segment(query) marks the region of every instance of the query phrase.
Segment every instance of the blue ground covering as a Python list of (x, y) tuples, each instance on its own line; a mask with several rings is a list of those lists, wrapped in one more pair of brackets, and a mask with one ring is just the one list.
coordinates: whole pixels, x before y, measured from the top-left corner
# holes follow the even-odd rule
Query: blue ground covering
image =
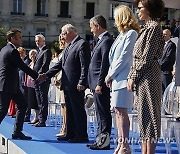
[[(33, 139), (31, 141), (13, 140), (11, 139), (11, 135), (13, 131), (13, 127), (14, 121), (15, 120), (10, 117), (6, 117), (0, 126), (0, 133), (4, 135), (7, 138), (12, 141), (27, 153), (30, 154), (81, 154), (112, 154), (114, 150), (114, 148), (113, 139), (111, 145), (111, 150), (100, 150), (102, 151), (95, 150), (93, 151), (87, 148), (85, 144), (72, 143), (62, 142), (57, 141), (55, 136), (59, 131), (59, 126), (56, 130), (55, 127), (49, 127), (37, 128), (26, 123), (24, 125), (24, 131), (23, 131), (26, 135), (30, 135)], [(156, 154), (165, 154), (166, 152), (164, 143), (158, 143), (158, 145), (156, 149)], [(139, 144), (134, 144), (133, 149), (131, 144), (131, 147), (133, 151), (133, 154), (140, 154), (141, 152)], [(175, 143), (173, 143), (172, 145), (171, 143), (172, 154), (178, 154), (177, 147)], [(89, 136), (90, 142), (93, 142), (94, 139), (90, 133)], [(130, 132), (130, 136), (132, 137), (132, 132)], [(133, 133), (133, 135), (137, 136), (137, 134)], [(112, 129), (112, 133), (113, 135), (113, 131)]]

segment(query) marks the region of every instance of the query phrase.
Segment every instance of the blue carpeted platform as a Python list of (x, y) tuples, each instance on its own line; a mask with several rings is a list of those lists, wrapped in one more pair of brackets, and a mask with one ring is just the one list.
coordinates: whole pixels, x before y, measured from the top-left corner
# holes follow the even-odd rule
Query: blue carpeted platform
[[(55, 127), (48, 127), (38, 128), (30, 125), (26, 123), (24, 125), (24, 131), (23, 131), (26, 135), (30, 135), (33, 139), (29, 141), (17, 140), (12, 140), (11, 137), (13, 130), (14, 119), (11, 119), (13, 118), (7, 116), (4, 120), (0, 126), (0, 133), (10, 141), (17, 145), (19, 148), (23, 149), (24, 152), (30, 154), (112, 154), (114, 150), (114, 145), (112, 140), (111, 146), (111, 150), (102, 150), (100, 151), (96, 150), (92, 151), (86, 147), (86, 144), (82, 144), (74, 143), (75, 144), (64, 142), (59, 142), (57, 141), (55, 136), (59, 131), (59, 126), (56, 130)], [(158, 143), (156, 150), (156, 154), (164, 154), (166, 153), (165, 144), (163, 143)], [(131, 145), (132, 151), (133, 149), (133, 154), (140, 154), (141, 150), (139, 144), (134, 144), (133, 146)], [(172, 143), (174, 144), (171, 144), (171, 150), (173, 154), (178, 154), (176, 143)], [(90, 136), (90, 142), (93, 142), (94, 138)], [(132, 132), (130, 132), (130, 136), (132, 137)], [(133, 133), (133, 134), (137, 136), (137, 134)]]

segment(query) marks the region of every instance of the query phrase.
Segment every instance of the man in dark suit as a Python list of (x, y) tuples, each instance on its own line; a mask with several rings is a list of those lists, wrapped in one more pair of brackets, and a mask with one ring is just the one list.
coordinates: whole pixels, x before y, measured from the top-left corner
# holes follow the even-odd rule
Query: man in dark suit
[(86, 142), (88, 141), (87, 128), (87, 118), (86, 113), (84, 107), (84, 91), (87, 85), (87, 77), (90, 55), (90, 47), (88, 43), (77, 34), (76, 29), (75, 27), (70, 24), (65, 24), (62, 28), (61, 36), (65, 41), (68, 45), (63, 51), (63, 55), (59, 62), (47, 72), (39, 77), (40, 82), (41, 81), (48, 78), (48, 79), (52, 77), (61, 70), (62, 70), (62, 76), (61, 80), (62, 84), (62, 88), (64, 91), (66, 107), (67, 125), (67, 132), (66, 136), (62, 137), (58, 137), (59, 141), (63, 140), (72, 143), (81, 143)]
[(18, 68), (22, 70), (33, 78), (35, 79), (38, 77), (38, 73), (32, 70), (24, 63), (20, 57), (18, 50), (15, 48), (21, 46), (22, 42), (22, 36), (21, 31), (20, 31), (16, 29), (13, 29), (7, 32), (7, 38), (8, 42), (6, 46), (1, 49), (0, 54), (0, 124), (8, 112), (9, 103), (12, 98), (16, 103), (17, 107), (16, 118), (14, 128), (14, 133), (12, 134), (12, 138), (15, 139), (20, 139), (29, 140), (32, 138), (28, 136), (25, 136), (22, 132), (24, 118), (27, 106), (25, 99), (19, 87), (19, 75)]
[[(112, 120), (110, 109), (110, 89), (106, 86), (105, 82), (105, 78), (108, 72), (109, 66), (109, 62), (108, 58), (109, 54), (109, 51), (113, 42), (113, 39), (111, 35), (107, 32), (106, 27), (106, 20), (103, 16), (99, 15), (98, 15), (90, 19), (90, 25), (91, 31), (94, 35), (94, 36), (98, 37), (98, 41), (91, 54), (91, 59), (89, 67), (88, 76), (88, 80), (89, 88), (92, 90), (93, 94), (96, 113), (98, 126), (97, 135), (97, 136), (101, 134), (102, 133), (108, 133), (110, 137), (111, 132), (111, 128)], [(90, 149), (95, 150), (106, 149), (110, 149), (110, 143), (105, 147), (102, 148), (98, 146), (97, 145), (96, 140), (95, 143), (91, 145), (87, 145)]]
[[(50, 83), (51, 82), (47, 80), (39, 84), (39, 83), (35, 85), (35, 90), (38, 104), (39, 110), (39, 121), (33, 125), (36, 127), (45, 127), (46, 125), (45, 123), (47, 119), (48, 111), (48, 92)], [(48, 72), (50, 61), (51, 63), (52, 54), (50, 50), (46, 47), (45, 42), (45, 37), (41, 34), (39, 34), (35, 36), (35, 40), (36, 46), (40, 49), (37, 51), (39, 51), (36, 57), (34, 64), (33, 70), (35, 70), (38, 74), (45, 73), (47, 70)]]
[(165, 42), (164, 50), (163, 53), (162, 57), (159, 62), (161, 67), (162, 73), (162, 88), (163, 92), (164, 92), (166, 88), (172, 81), (173, 75), (172, 76), (173, 66), (175, 62), (176, 52), (176, 47), (175, 43), (174, 43), (170, 40), (171, 36), (171, 34), (170, 30), (166, 29), (164, 30), (163, 31), (163, 35)]
[[(25, 79), (26, 81), (25, 77), (25, 73), (21, 70), (19, 70), (19, 81), (20, 89), (25, 98), (26, 102), (28, 101), (28, 90), (26, 85), (25, 87)], [(26, 53), (26, 50), (22, 47), (20, 47), (16, 49), (20, 52), (19, 53), (21, 58), (27, 66), (29, 65), (31, 61), (29, 57)], [(24, 122), (30, 122), (30, 120), (31, 108), (27, 106), (26, 114), (25, 115)]]

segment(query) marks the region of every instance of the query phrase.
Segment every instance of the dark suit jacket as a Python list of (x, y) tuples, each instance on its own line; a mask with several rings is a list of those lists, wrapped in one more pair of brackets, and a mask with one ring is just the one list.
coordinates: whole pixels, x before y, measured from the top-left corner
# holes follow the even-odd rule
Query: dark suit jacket
[(47, 72), (49, 70), (49, 66), (52, 56), (52, 54), (50, 50), (45, 46), (44, 46), (41, 51), (37, 54), (37, 58), (36, 56), (34, 67), (33, 70), (34, 70), (40, 74), (43, 73)]
[(111, 37), (109, 33), (106, 33), (98, 42), (94, 48), (91, 55), (91, 59), (89, 67), (88, 76), (88, 80), (89, 88), (93, 90), (95, 89), (97, 85), (103, 86), (104, 84), (105, 86), (104, 80), (105, 82), (105, 78), (108, 72), (109, 66), (109, 60), (108, 58), (110, 49), (113, 42), (113, 38)]
[(63, 89), (68, 90), (72, 90), (77, 89), (77, 85), (79, 84), (82, 85), (87, 86), (87, 76), (89, 63), (90, 57), (90, 48), (89, 43), (80, 37), (78, 37), (70, 47), (68, 50), (68, 52), (67, 56), (65, 56), (66, 48), (68, 48), (67, 46), (64, 50), (64, 51), (63, 55), (60, 61), (46, 73), (47, 77), (51, 78), (52, 77), (62, 69), (62, 77), (61, 82), (62, 80), (62, 85)]
[(17, 93), (17, 92), (19, 89), (19, 73), (18, 68), (25, 72), (25, 73), (29, 75), (33, 78), (35, 79), (38, 77), (38, 73), (37, 73), (29, 68), (22, 60), (20, 57), (19, 53), (16, 48), (15, 50), (13, 46), (14, 45), (12, 45), (8, 43), (5, 47), (1, 49), (0, 54), (0, 91), (4, 91), (10, 93)]
[[(20, 86), (24, 86), (25, 78), (25, 73), (21, 70), (19, 70), (19, 78)], [(30, 61), (29, 56), (26, 56), (23, 60), (26, 65), (28, 66), (30, 64), (31, 60)]]
[(176, 52), (176, 47), (175, 43), (174, 43), (170, 40), (166, 45), (163, 52), (163, 55), (160, 61), (161, 69), (162, 71), (166, 73), (167, 71), (167, 73), (172, 71), (173, 70), (173, 66), (175, 62)]

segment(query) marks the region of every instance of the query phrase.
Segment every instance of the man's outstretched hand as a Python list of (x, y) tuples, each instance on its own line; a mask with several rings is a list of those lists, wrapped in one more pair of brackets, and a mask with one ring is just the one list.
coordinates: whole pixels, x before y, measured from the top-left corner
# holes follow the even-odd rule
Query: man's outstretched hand
[(45, 81), (47, 77), (45, 73), (41, 73), (43, 74), (39, 74), (38, 78), (35, 80), (40, 83), (41, 83)]

